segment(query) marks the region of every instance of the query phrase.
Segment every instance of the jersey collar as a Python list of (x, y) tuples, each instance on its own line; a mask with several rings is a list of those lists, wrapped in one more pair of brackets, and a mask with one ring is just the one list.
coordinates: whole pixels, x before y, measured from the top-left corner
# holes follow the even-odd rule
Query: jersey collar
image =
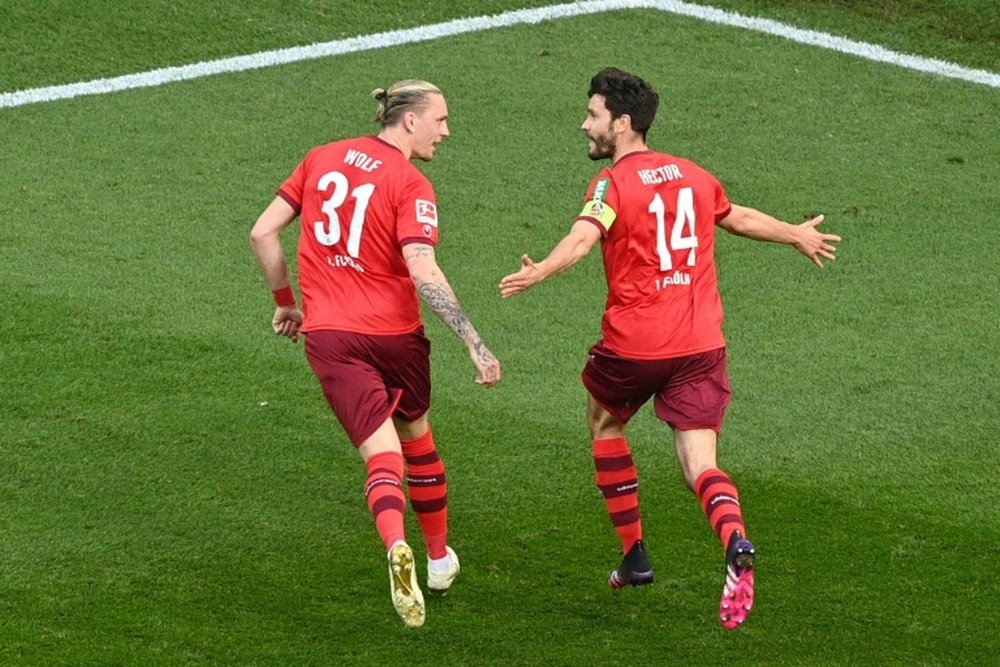
[(402, 152), (399, 147), (386, 141), (382, 139), (376, 135), (369, 135), (369, 138), (377, 142), (398, 152), (402, 155)]
[(637, 150), (626, 154), (620, 158), (611, 166), (615, 167), (617, 166), (626, 160), (635, 156), (639, 156), (655, 152), (651, 149), (647, 148), (645, 149)]

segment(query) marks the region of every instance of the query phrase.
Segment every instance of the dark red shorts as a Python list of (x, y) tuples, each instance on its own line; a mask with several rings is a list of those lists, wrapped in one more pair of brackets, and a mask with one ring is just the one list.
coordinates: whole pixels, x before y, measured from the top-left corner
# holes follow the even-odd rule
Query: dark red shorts
[(583, 383), (594, 399), (624, 424), (653, 396), (656, 416), (676, 430), (689, 430), (710, 428), (719, 433), (732, 392), (726, 366), (726, 349), (722, 348), (679, 358), (656, 360), (638, 360), (619, 357), (599, 342), (590, 349), (588, 361), (582, 373)]
[(429, 360), (430, 344), (422, 328), (410, 334), (377, 336), (330, 330), (309, 332), (306, 336), (305, 350), (309, 362), (320, 383), (328, 403), (354, 445), (359, 447), (390, 415), (406, 421), (414, 421), (429, 410), (431, 389)]

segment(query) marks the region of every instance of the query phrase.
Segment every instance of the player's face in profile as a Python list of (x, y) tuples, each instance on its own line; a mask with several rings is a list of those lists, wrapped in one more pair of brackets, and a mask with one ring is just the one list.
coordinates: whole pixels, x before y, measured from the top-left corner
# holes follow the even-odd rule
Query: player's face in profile
[(613, 157), (616, 146), (616, 138), (612, 130), (612, 119), (611, 112), (605, 107), (605, 99), (603, 95), (595, 94), (590, 99), (587, 109), (587, 116), (581, 128), (589, 140), (588, 155), (593, 161)]
[(428, 98), (428, 105), (417, 115), (414, 127), (414, 137), (412, 157), (426, 161), (430, 161), (434, 157), (436, 150), (436, 145), (450, 135), (447, 123), (448, 111), (444, 96), (432, 93)]

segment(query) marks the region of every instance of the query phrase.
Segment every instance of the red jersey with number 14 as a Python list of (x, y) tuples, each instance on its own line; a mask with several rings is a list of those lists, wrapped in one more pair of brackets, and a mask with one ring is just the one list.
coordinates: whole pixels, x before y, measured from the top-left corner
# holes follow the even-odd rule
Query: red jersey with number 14
[(429, 181), (397, 148), (373, 136), (336, 141), (311, 150), (277, 192), (299, 212), (302, 224), (298, 248), (298, 269), (304, 321), (301, 331), (336, 330), (379, 335), (408, 333), (421, 327), (419, 303), (402, 255), (402, 246), (415, 241), (433, 246), (438, 240), (438, 221), (435, 194)]
[(601, 171), (590, 185), (585, 206), (578, 219), (592, 222), (602, 230), (602, 249), (608, 292), (602, 326), (603, 344), (621, 357), (642, 359), (664, 359), (690, 355), (724, 346), (721, 300), (718, 291), (714, 257), (714, 233), (716, 223), (728, 215), (732, 207), (721, 185), (711, 174), (691, 161), (652, 151), (627, 154), (614, 165)]

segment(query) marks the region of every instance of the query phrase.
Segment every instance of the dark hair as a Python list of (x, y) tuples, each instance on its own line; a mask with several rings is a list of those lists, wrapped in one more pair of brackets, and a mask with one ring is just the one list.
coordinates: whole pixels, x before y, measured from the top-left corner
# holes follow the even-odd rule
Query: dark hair
[(611, 113), (613, 120), (627, 114), (630, 118), (633, 130), (645, 137), (655, 118), (659, 99), (658, 95), (651, 85), (637, 76), (616, 68), (611, 67), (600, 70), (591, 80), (588, 98), (598, 93), (605, 98), (605, 105)]

